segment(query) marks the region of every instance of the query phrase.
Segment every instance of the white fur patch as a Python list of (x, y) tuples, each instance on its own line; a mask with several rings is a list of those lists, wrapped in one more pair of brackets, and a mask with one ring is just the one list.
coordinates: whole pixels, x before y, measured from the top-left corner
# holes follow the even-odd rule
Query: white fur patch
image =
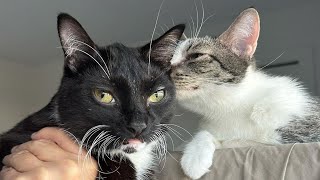
[(176, 49), (174, 54), (171, 60), (171, 65), (175, 66), (183, 62), (184, 61), (187, 54), (188, 46), (189, 48), (191, 44), (190, 39), (188, 39), (180, 43), (177, 47), (177, 49)]
[(147, 178), (144, 176), (150, 173), (149, 171), (153, 168), (154, 164), (154, 156), (153, 152), (152, 152), (156, 144), (156, 142), (151, 142), (142, 149), (134, 153), (126, 155), (131, 162), (133, 163), (136, 170), (136, 172), (137, 180), (143, 180)]
[(146, 144), (147, 143), (143, 143), (138, 147), (136, 148), (137, 152), (131, 153), (124, 153), (124, 151), (120, 150), (113, 150), (113, 151), (109, 153), (112, 157), (116, 155), (119, 155), (130, 160), (131, 161), (136, 172), (136, 179), (139, 180), (145, 180), (147, 179), (147, 175), (151, 173), (150, 170), (152, 170), (153, 167), (154, 169), (154, 155), (153, 150), (158, 142), (153, 141), (153, 142)]
[(196, 134), (191, 142), (187, 144), (182, 157), (181, 162), (181, 166), (183, 170), (186, 175), (193, 179), (198, 179), (208, 172), (212, 164), (213, 156), (215, 150), (215, 146), (213, 142), (213, 137), (209, 132), (205, 131), (201, 131)]

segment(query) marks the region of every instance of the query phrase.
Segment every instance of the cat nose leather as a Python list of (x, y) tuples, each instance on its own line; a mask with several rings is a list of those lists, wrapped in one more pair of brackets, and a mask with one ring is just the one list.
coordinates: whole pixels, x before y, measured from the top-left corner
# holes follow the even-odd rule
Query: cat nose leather
[(128, 130), (136, 136), (140, 135), (143, 131), (144, 130), (145, 130), (147, 126), (145, 122), (132, 122), (134, 123), (130, 123), (130, 124), (127, 128)]

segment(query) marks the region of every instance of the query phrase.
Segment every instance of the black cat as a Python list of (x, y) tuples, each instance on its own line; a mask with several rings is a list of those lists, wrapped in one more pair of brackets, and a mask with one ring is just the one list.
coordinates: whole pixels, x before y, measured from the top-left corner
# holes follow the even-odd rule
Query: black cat
[[(184, 25), (178, 25), (172, 28), (159, 38), (144, 46), (136, 48), (130, 48), (118, 43), (102, 47), (95, 45), (83, 28), (74, 18), (67, 14), (59, 14), (58, 19), (58, 30), (65, 57), (64, 73), (58, 90), (47, 106), (23, 120), (12, 129), (0, 136), (0, 159), (9, 154), (12, 147), (30, 140), (30, 135), (44, 127), (52, 126), (62, 128), (71, 133), (80, 141), (82, 146), (91, 152), (92, 156), (99, 160), (101, 171), (107, 173), (99, 175), (109, 179), (143, 179), (151, 175), (154, 158), (153, 152), (163, 139), (165, 128), (161, 124), (168, 123), (172, 117), (175, 98), (175, 88), (170, 76), (170, 60), (177, 44), (184, 30)], [(102, 152), (106, 157), (98, 156)]]

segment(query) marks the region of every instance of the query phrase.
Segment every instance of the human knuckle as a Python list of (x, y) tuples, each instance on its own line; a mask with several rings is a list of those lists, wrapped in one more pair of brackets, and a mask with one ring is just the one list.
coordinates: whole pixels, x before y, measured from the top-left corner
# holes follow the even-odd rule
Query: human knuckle
[(27, 150), (23, 150), (17, 153), (14, 153), (7, 156), (9, 162), (12, 163), (19, 162), (20, 160), (20, 162), (24, 160), (27, 156), (25, 155), (29, 152)]

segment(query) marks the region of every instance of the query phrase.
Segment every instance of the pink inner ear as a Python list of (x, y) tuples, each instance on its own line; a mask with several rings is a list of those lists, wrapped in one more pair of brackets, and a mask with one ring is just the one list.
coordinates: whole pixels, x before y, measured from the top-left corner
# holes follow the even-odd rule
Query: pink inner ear
[(232, 24), (219, 38), (220, 42), (230, 48), (233, 52), (239, 56), (252, 58), (252, 57), (255, 52), (257, 46), (257, 42), (259, 37), (260, 27), (260, 23), (259, 16), (256, 10), (252, 8), (251, 8), (242, 12)]
[(255, 21), (253, 25), (251, 35), (245, 40), (246, 42), (244, 43), (248, 45), (247, 46), (245, 54), (251, 58), (252, 58), (252, 57), (255, 52), (257, 46), (257, 42), (259, 35), (260, 27), (259, 23), (259, 19)]

